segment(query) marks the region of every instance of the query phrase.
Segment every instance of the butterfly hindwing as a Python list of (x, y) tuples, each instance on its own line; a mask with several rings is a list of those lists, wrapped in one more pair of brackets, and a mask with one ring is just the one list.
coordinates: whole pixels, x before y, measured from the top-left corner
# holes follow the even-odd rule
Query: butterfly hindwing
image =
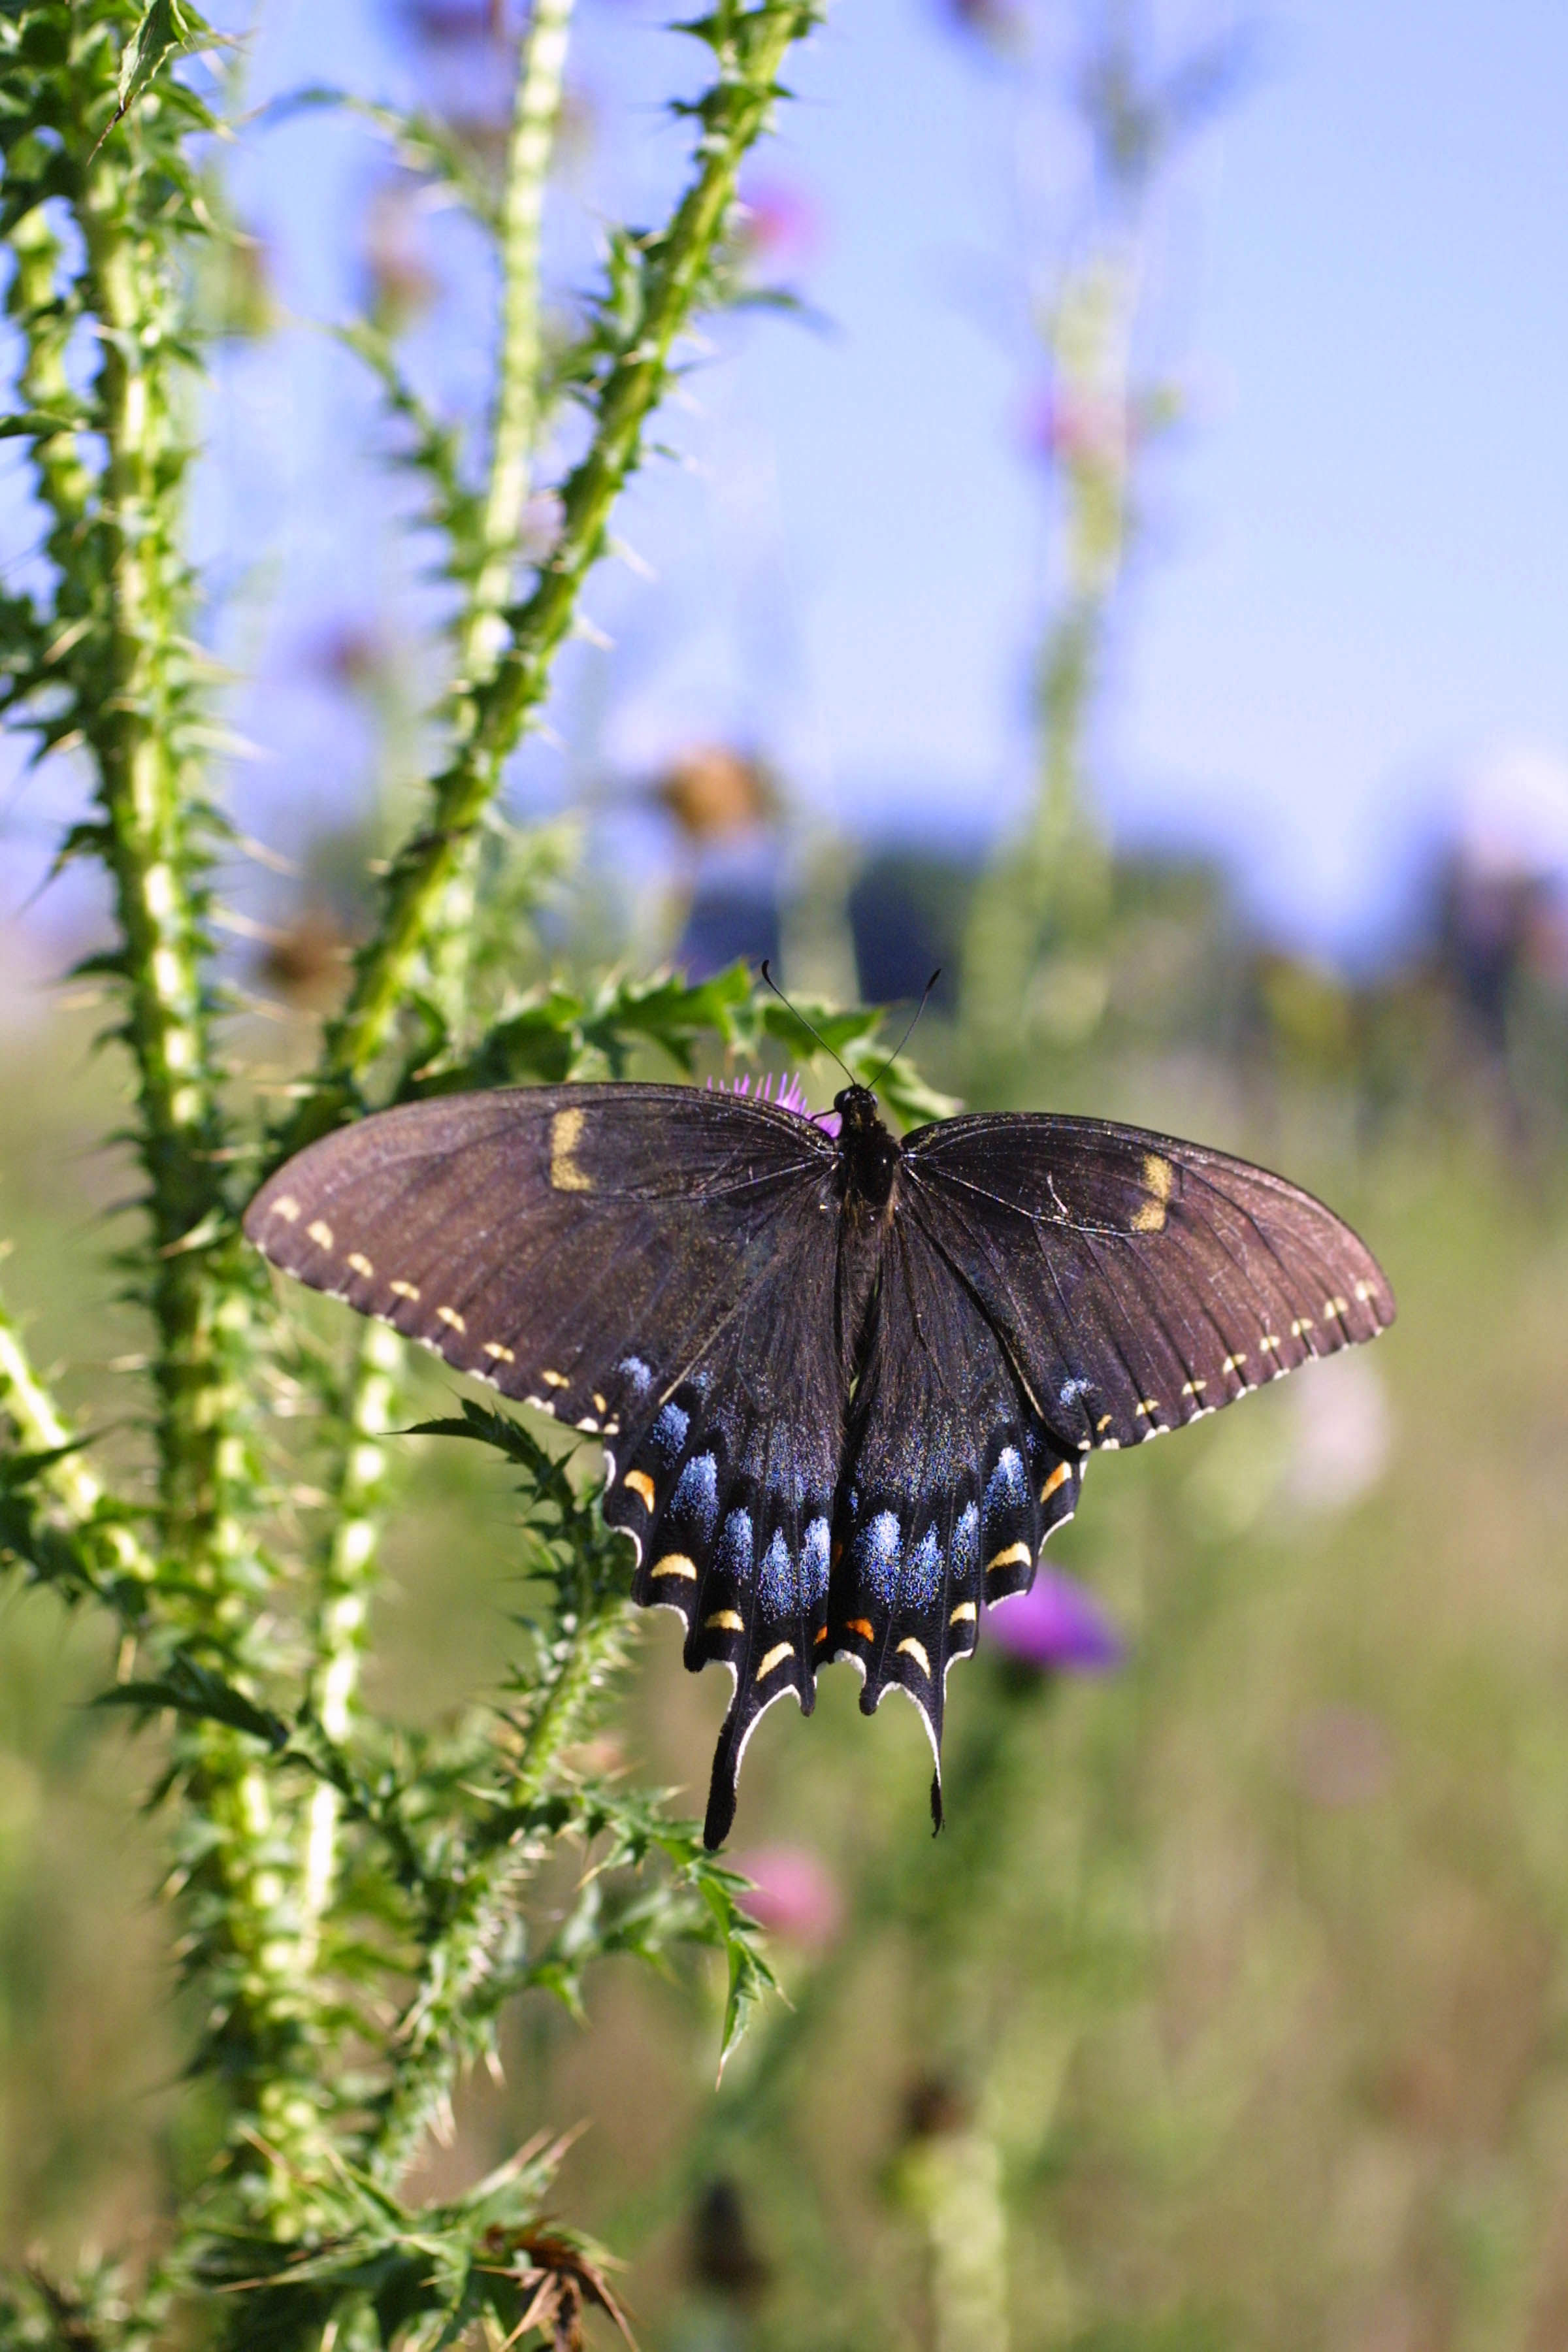
[(1044, 1421), (1070, 1451), (1127, 1444), (1193, 1420), (1315, 1357), (1374, 1336), (1393, 1319), (1393, 1296), (1375, 1262), (1352, 1231), (1309, 1193), (1250, 1164), (1157, 1134), (1088, 1120), (1021, 1115), (963, 1118), (922, 1129), (907, 1140), (900, 1172), (903, 1202), (998, 1333)]
[(834, 1227), (813, 1192), (782, 1197), (773, 1209), (773, 1248), (766, 1270), (745, 1287), (636, 1444), (620, 1449), (620, 1466), (605, 1499), (606, 1517), (638, 1538), (637, 1601), (677, 1609), (686, 1625), (685, 1663), (694, 1669), (714, 1659), (730, 1667), (735, 1686), (714, 1761), (707, 1828), (712, 1845), (728, 1831), (743, 1749), (762, 1712), (789, 1692), (810, 1713), (826, 1615), (829, 1538), (847, 1395), (834, 1344)]
[(900, 1687), (921, 1711), (934, 1751), (933, 1809), (940, 1822), (940, 1759), (947, 1673), (977, 1642), (982, 1609), (1028, 1588), (1043, 1538), (1075, 1509), (1082, 1461), (1056, 1444), (1034, 1412), (997, 1333), (913, 1220), (895, 1214), (886, 1242), (847, 1444), (828, 1621), (828, 1647), (862, 1673), (862, 1710), (873, 1712), (889, 1688)]

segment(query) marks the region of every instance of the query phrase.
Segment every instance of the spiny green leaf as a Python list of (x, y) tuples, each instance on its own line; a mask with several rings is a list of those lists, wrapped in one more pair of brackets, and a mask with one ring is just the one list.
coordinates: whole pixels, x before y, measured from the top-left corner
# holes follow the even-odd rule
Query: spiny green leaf
[(186, 52), (212, 37), (211, 31), (198, 16), (181, 5), (179, 0), (152, 0), (122, 52), (118, 84), (118, 102), (114, 114), (96, 145), (100, 147), (154, 77), (166, 58)]
[(202, 1665), (185, 1654), (176, 1654), (163, 1676), (122, 1684), (99, 1695), (95, 1706), (129, 1706), (146, 1713), (168, 1708), (192, 1718), (218, 1722), (259, 1739), (277, 1750), (288, 1745), (291, 1735), (289, 1723), (276, 1714), (257, 1705), (212, 1668)]

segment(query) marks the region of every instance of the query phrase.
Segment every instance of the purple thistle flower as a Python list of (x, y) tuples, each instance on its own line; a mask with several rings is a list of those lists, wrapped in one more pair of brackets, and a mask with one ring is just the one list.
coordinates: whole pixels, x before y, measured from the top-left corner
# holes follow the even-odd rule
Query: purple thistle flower
[[(837, 1136), (840, 1120), (837, 1112), (812, 1115), (799, 1076), (792, 1072), (784, 1074), (767, 1073), (758, 1080), (755, 1089), (757, 1097), (795, 1115), (811, 1119), (829, 1134)], [(724, 1092), (744, 1098), (753, 1092), (752, 1074), (746, 1073), (731, 1079), (707, 1078), (706, 1089)]]
[(996, 1604), (990, 1637), (1015, 1660), (1043, 1671), (1100, 1673), (1112, 1670), (1121, 1663), (1126, 1650), (1121, 1635), (1089, 1591), (1068, 1578), (1041, 1568), (1028, 1591)]

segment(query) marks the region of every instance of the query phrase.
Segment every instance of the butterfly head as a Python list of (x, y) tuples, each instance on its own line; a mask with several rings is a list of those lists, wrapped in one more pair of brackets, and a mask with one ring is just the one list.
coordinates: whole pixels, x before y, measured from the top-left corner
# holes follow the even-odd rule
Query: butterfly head
[(858, 1085), (852, 1085), (837, 1092), (833, 1107), (839, 1115), (842, 1122), (841, 1132), (855, 1130), (868, 1132), (881, 1127), (876, 1097), (870, 1088)]
[(841, 1119), (838, 1145), (840, 1164), (847, 1191), (875, 1209), (882, 1209), (890, 1198), (896, 1168), (902, 1153), (897, 1140), (881, 1120), (875, 1094), (868, 1087), (853, 1084), (837, 1094), (834, 1106)]

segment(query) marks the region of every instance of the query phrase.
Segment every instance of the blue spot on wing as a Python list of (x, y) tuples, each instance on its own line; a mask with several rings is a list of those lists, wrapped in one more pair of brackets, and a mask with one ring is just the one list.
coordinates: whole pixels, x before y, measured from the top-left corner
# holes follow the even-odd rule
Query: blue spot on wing
[(685, 1443), (689, 1425), (689, 1415), (673, 1402), (664, 1406), (654, 1423), (650, 1435), (651, 1442), (657, 1453), (667, 1462), (673, 1462), (679, 1455)]
[(928, 1529), (906, 1564), (900, 1582), (899, 1598), (901, 1606), (923, 1611), (931, 1607), (940, 1590), (942, 1559), (940, 1544), (935, 1527)]
[(1025, 1504), (1027, 1499), (1027, 1490), (1022, 1460), (1017, 1449), (1009, 1444), (1003, 1448), (986, 1486), (985, 1501), (988, 1509), (994, 1510)]
[(671, 1514), (678, 1518), (689, 1517), (700, 1527), (704, 1542), (711, 1537), (718, 1512), (717, 1469), (716, 1457), (710, 1452), (689, 1460), (677, 1484), (671, 1501)]
[(743, 1508), (735, 1508), (727, 1515), (721, 1537), (716, 1563), (721, 1572), (743, 1584), (750, 1584), (752, 1569), (753, 1539), (751, 1513)]
[(803, 1600), (806, 1605), (814, 1605), (826, 1594), (829, 1581), (830, 1548), (829, 1524), (826, 1517), (817, 1517), (807, 1525), (803, 1540), (800, 1567), (800, 1578)]
[(794, 1564), (782, 1529), (775, 1529), (762, 1563), (759, 1574), (759, 1590), (765, 1611), (771, 1616), (783, 1616), (792, 1612), (797, 1605), (797, 1581)]
[(879, 1602), (889, 1611), (897, 1604), (900, 1557), (900, 1533), (897, 1515), (888, 1510), (876, 1515), (856, 1541), (858, 1564)]

